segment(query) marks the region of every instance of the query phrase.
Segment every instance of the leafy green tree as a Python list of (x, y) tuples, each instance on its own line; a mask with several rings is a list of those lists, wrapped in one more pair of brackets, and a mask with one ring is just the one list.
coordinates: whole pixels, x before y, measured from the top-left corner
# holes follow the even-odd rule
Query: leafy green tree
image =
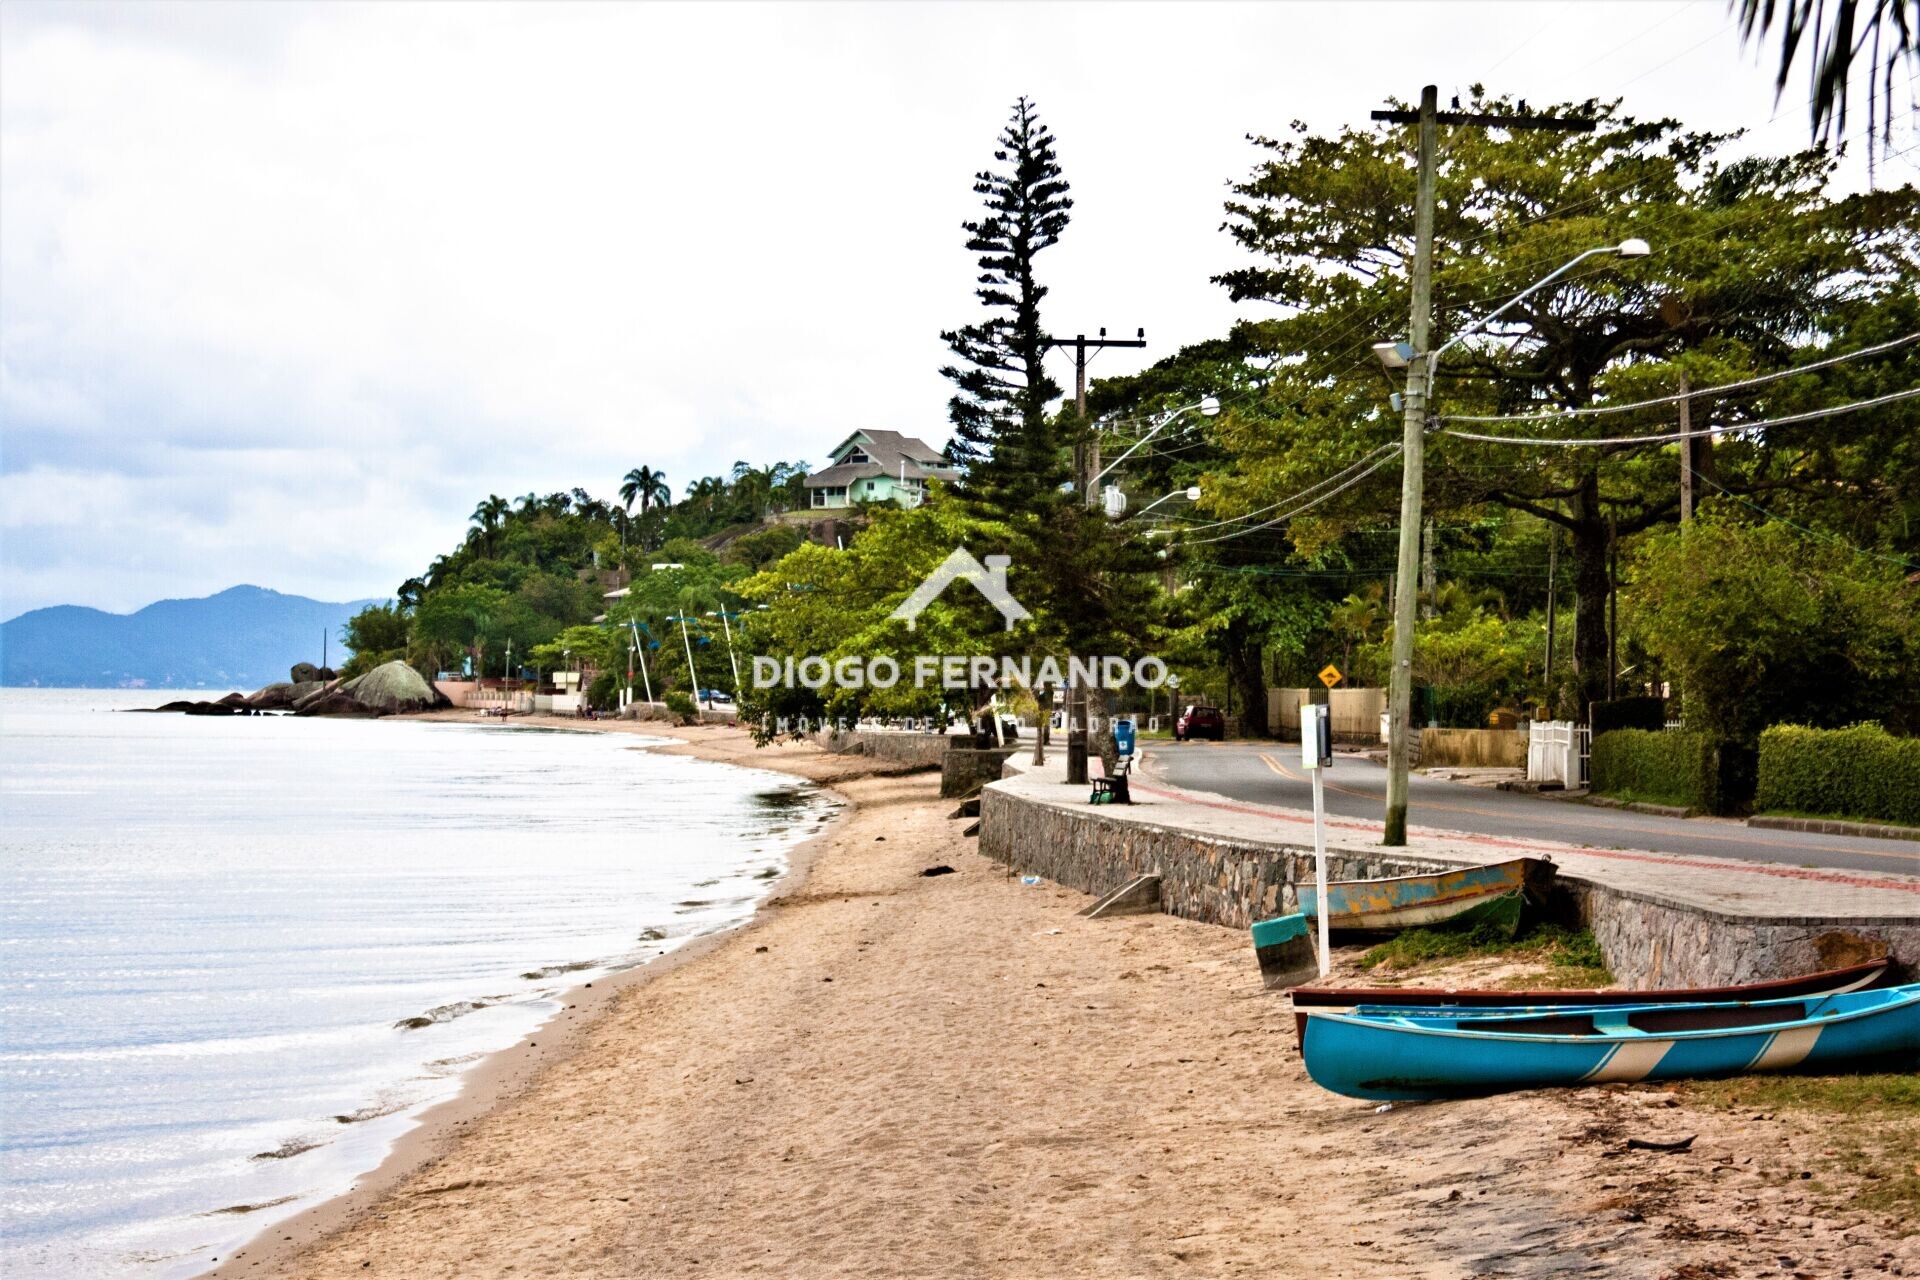
[(483, 671), (484, 654), (496, 611), (508, 600), (508, 594), (496, 587), (460, 583), (431, 592), (414, 613), (409, 634), (410, 661), (432, 674), (449, 667), (452, 656), (463, 653), (471, 659), (475, 673)]
[(350, 679), (391, 661), (403, 659), (407, 651), (409, 635), (409, 617), (398, 603), (390, 601), (366, 606), (343, 625), (339, 636), (352, 655), (338, 673)]
[(724, 552), (729, 561), (755, 569), (763, 568), (796, 550), (807, 539), (799, 528), (791, 524), (781, 523), (744, 535), (728, 544)]
[(1069, 479), (1061, 438), (1046, 408), (1061, 392), (1045, 370), (1046, 339), (1039, 308), (1048, 291), (1035, 274), (1037, 255), (1057, 242), (1068, 224), (1072, 202), (1056, 155), (1054, 134), (1041, 123), (1033, 103), (1023, 95), (1016, 103), (993, 156), (1001, 168), (978, 172), (973, 190), (985, 198), (985, 217), (964, 223), (968, 250), (979, 255), (978, 299), (988, 312), (987, 318), (941, 334), (958, 362), (941, 369), (957, 390), (949, 402), (949, 416), (955, 430), (947, 452), (966, 471), (957, 491), (1003, 515), (1032, 510)]
[(564, 669), (597, 672), (624, 671), (626, 643), (617, 631), (605, 626), (581, 625), (566, 628), (548, 642), (533, 647), (528, 654), (528, 661), (539, 670), (548, 671)]
[[(1640, 235), (1656, 247), (1648, 260), (1596, 259), (1507, 312), (1487, 335), (1456, 347), (1439, 366), (1437, 413), (1508, 415), (1622, 403), (1674, 393), (1684, 372), (1696, 388), (1800, 364), (1901, 306), (1920, 286), (1912, 245), (1920, 234), (1920, 193), (1911, 189), (1829, 199), (1833, 160), (1820, 154), (1721, 161), (1725, 137), (1627, 117), (1616, 104), (1585, 102), (1555, 109), (1597, 120), (1593, 134), (1451, 130), (1443, 140), (1436, 215), (1436, 343), (1585, 249)], [(1235, 298), (1279, 302), (1288, 314), (1243, 325), (1235, 340), (1272, 360), (1264, 395), (1234, 406), (1217, 429), (1236, 457), (1209, 488), (1228, 513), (1282, 500), (1394, 443), (1401, 433), (1369, 344), (1393, 336), (1407, 310), (1414, 180), (1403, 130), (1381, 128), (1310, 137), (1301, 125), (1291, 140), (1258, 139), (1268, 158), (1228, 203), (1230, 233), (1259, 260), (1219, 278)], [(1530, 514), (1566, 532), (1576, 612), (1574, 655), (1585, 703), (1606, 685), (1608, 568), (1611, 543), (1675, 521), (1678, 512), (1677, 447), (1662, 441), (1541, 448), (1506, 447), (1434, 437), (1426, 460), (1429, 505), (1439, 513), (1472, 516), (1490, 503)], [(1848, 378), (1898, 378), (1903, 354), (1895, 351), (1844, 376), (1789, 379), (1741, 396), (1699, 400), (1692, 421), (1730, 429), (1711, 450), (1711, 483), (1738, 494), (1829, 486), (1841, 464), (1834, 438), (1872, 453), (1913, 434), (1907, 404), (1852, 415), (1839, 434), (1825, 421), (1744, 433), (1738, 427), (1795, 409), (1845, 401)], [(1484, 430), (1585, 439), (1649, 436), (1674, 429), (1672, 408)], [(1391, 515), (1394, 465), (1314, 510), (1326, 536)], [(1474, 94), (1475, 109), (1513, 113), (1518, 104)], [(1294, 520), (1293, 540), (1312, 547), (1316, 532)]]
[(1920, 690), (1912, 676), (1920, 666), (1920, 587), (1906, 579), (1901, 565), (1776, 523), (1746, 524), (1714, 514), (1647, 539), (1632, 564), (1631, 623), (1636, 636), (1676, 679), (1688, 728), (1751, 748), (1764, 728), (1783, 721), (1827, 728), (1875, 719), (1902, 733), (1920, 732)]
[[(920, 656), (1053, 652), (1062, 656), (1027, 622), (1008, 632), (1000, 615), (977, 592), (957, 583), (919, 614), (912, 629), (888, 615), (958, 547), (966, 547), (978, 558), (1009, 551), (1016, 539), (1007, 524), (986, 520), (958, 503), (932, 502), (910, 510), (886, 504), (843, 550), (807, 543), (739, 585), (740, 595), (751, 604), (737, 634), (747, 688), (741, 691), (743, 716), (770, 732), (774, 720), (857, 718), (862, 715), (933, 716), (971, 710), (974, 693), (915, 685), (913, 663)], [(782, 667), (816, 656), (831, 665), (887, 657), (897, 663), (902, 678), (890, 688), (753, 687), (749, 655), (769, 657)], [(1009, 591), (1023, 602), (1039, 588), (1047, 570), (1040, 561), (1015, 557), (1009, 571)]]

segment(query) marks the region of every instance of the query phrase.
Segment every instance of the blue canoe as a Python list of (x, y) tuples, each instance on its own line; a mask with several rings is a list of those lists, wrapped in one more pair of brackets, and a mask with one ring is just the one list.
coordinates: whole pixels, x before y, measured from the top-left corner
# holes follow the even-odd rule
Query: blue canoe
[(1579, 1007), (1549, 1010), (1358, 1008), (1347, 1014), (1307, 1009), (1301, 1050), (1311, 1079), (1335, 1093), (1374, 1101), (1481, 1095), (1529, 1088), (1663, 1080), (1800, 1069), (1847, 1070), (1871, 1066), (1895, 1070), (1920, 1070), (1920, 984), (1818, 997), (1751, 1002)]

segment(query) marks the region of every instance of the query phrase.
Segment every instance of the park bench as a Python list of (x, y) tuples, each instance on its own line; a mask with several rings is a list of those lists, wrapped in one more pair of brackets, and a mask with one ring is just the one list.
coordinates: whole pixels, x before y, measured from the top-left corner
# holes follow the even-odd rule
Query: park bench
[(1088, 758), (1088, 770), (1092, 788), (1089, 804), (1130, 804), (1129, 776), (1133, 760), (1132, 756), (1123, 757), (1114, 775), (1107, 775), (1103, 757), (1090, 751)]

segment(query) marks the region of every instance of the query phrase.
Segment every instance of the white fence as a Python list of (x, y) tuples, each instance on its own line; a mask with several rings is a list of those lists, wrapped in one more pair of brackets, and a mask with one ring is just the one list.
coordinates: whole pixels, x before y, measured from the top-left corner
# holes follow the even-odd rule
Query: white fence
[(1527, 756), (1527, 780), (1534, 782), (1557, 782), (1568, 789), (1587, 785), (1590, 732), (1588, 726), (1562, 721), (1534, 722), (1530, 728)]

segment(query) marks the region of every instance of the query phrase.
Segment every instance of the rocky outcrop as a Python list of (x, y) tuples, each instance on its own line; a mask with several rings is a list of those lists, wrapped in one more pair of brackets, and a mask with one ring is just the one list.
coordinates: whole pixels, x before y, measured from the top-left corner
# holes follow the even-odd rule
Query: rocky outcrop
[[(151, 709), (156, 712), (167, 712), (206, 716), (244, 715), (251, 713), (251, 709), (243, 704), (237, 705), (225, 700), (209, 701), (176, 700)], [(239, 695), (227, 695), (230, 699)]]
[(247, 705), (257, 710), (282, 710), (291, 707), (293, 685), (286, 682), (278, 682), (263, 687), (246, 698)]
[(300, 715), (375, 716), (430, 710), (450, 705), (447, 699), (429, 682), (404, 661), (393, 661), (353, 679), (322, 684), (292, 701), (293, 710)]
[(329, 682), (337, 678), (336, 673), (329, 669), (316, 666), (306, 662), (294, 664), (290, 673), (290, 682), (294, 684)]

